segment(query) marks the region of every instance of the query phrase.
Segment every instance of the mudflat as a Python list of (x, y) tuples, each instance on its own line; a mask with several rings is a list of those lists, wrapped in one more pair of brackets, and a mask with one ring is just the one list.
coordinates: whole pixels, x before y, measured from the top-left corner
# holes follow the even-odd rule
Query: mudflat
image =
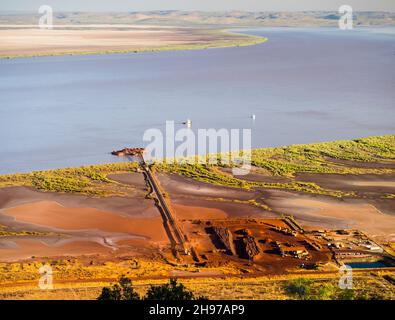
[[(378, 194), (381, 190), (369, 197), (339, 198), (264, 188), (257, 188), (253, 190), (246, 190), (213, 185), (172, 174), (162, 174), (160, 177), (161, 183), (168, 193), (176, 212), (179, 212), (180, 217), (196, 218), (198, 211), (204, 212), (203, 216), (207, 215), (221, 220), (222, 215), (218, 213), (218, 209), (225, 213), (228, 218), (238, 218), (242, 217), (263, 218), (280, 217), (285, 214), (292, 215), (305, 226), (320, 227), (331, 229), (357, 229), (367, 233), (374, 238), (384, 241), (395, 241), (395, 208), (393, 199), (381, 199)], [(336, 186), (347, 186), (351, 189), (360, 190), (356, 186), (351, 184), (355, 181), (363, 181), (367, 184), (373, 184), (377, 181), (393, 181), (393, 175), (334, 175), (304, 174), (297, 177), (302, 180), (313, 180), (326, 185), (336, 181)], [(266, 176), (252, 173), (245, 180), (249, 180), (253, 177), (254, 181), (266, 180)], [(266, 205), (268, 209), (259, 206), (259, 204)]]
[(357, 229), (367, 233), (373, 238), (385, 241), (395, 241), (395, 216), (384, 213), (367, 200), (359, 199), (339, 199), (320, 196), (312, 196), (280, 191), (272, 191), (272, 195), (267, 201), (274, 211), (279, 212), (283, 212), (295, 216), (301, 223), (312, 226), (319, 226), (330, 229)]
[(161, 219), (159, 216), (145, 219), (140, 219), (132, 218), (115, 213), (102, 211), (92, 208), (70, 208), (64, 207), (55, 202), (43, 201), (27, 204), (4, 210), (5, 215), (13, 217), (16, 222), (20, 222), (52, 228), (55, 230), (90, 230), (103, 231), (109, 233), (134, 234), (140, 234), (154, 240), (161, 240), (166, 239), (164, 232), (160, 232), (161, 224)]
[(29, 187), (13, 187), (0, 189), (0, 226), (13, 233), (0, 239), (0, 261), (27, 259), (33, 256), (39, 257), (46, 256), (70, 256), (95, 255), (116, 257), (124, 254), (133, 252), (137, 254), (148, 247), (157, 248), (168, 245), (168, 238), (164, 229), (162, 219), (153, 202), (145, 198), (142, 175), (131, 175), (135, 190), (126, 197), (96, 197), (73, 194), (42, 192)]
[(198, 181), (178, 175), (172, 174), (160, 174), (159, 179), (164, 189), (169, 193), (170, 201), (179, 217), (193, 219), (198, 218), (199, 212), (203, 212), (201, 219), (208, 219), (209, 216), (213, 219), (221, 219), (225, 217), (231, 218), (244, 217), (255, 217), (264, 218), (277, 217), (277, 215), (265, 209), (265, 204), (261, 192), (254, 190), (245, 190), (214, 185)]
[(378, 195), (384, 193), (395, 193), (395, 174), (391, 173), (385, 174), (364, 174), (354, 175), (350, 174), (346, 175), (338, 174), (320, 174), (298, 173), (296, 175), (297, 180), (308, 182), (313, 182), (323, 187), (331, 189), (347, 191), (353, 191), (362, 194)]
[(88, 26), (84, 28), (78, 25), (78, 29), (65, 27), (61, 28), (47, 29), (38, 29), (37, 27), (6, 29), (0, 30), (0, 56), (17, 56), (21, 55), (25, 56), (46, 55), (94, 53), (125, 51), (125, 52), (154, 50), (166, 47), (178, 46), (183, 45), (187, 46), (200, 45), (211, 45), (223, 41), (229, 41), (240, 40), (242, 36), (238, 37), (218, 31), (214, 32), (190, 28), (158, 27), (144, 26), (146, 27), (107, 25), (98, 27), (96, 26)]

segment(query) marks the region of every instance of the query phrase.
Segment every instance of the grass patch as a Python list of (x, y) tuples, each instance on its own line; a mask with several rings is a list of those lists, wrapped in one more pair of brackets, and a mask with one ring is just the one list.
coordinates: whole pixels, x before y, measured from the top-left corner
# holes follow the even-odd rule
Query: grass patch
[(369, 277), (364, 277), (362, 281), (358, 280), (358, 285), (353, 286), (353, 288), (345, 289), (341, 289), (336, 281), (313, 281), (312, 279), (302, 278), (293, 279), (285, 282), (284, 287), (286, 294), (291, 298), (298, 300), (393, 300), (393, 294), (392, 290), (385, 282), (389, 275), (381, 275), (377, 274), (378, 280), (374, 279), (369, 279)]
[(30, 236), (38, 236), (36, 237), (44, 236), (48, 237), (49, 236), (57, 236), (60, 234), (51, 233), (47, 233), (32, 231), (28, 231), (24, 230), (20, 231), (14, 231), (0, 230), (0, 237), (8, 237), (15, 236), (19, 237)]
[[(112, 279), (116, 280), (123, 275), (132, 278), (148, 277), (152, 276), (155, 277), (160, 276), (167, 277), (170, 271), (178, 270), (181, 271), (196, 271), (196, 267), (192, 266), (175, 266), (163, 261), (157, 261), (142, 259), (126, 259), (122, 261), (110, 261), (97, 263), (91, 262), (87, 262), (83, 263), (77, 259), (63, 259), (53, 260), (44, 259), (28, 262), (0, 263), (0, 283), (13, 283), (21, 281), (38, 280), (40, 277), (39, 268), (45, 264), (52, 266), (54, 280), (72, 280)], [(229, 275), (235, 275), (239, 273), (236, 267), (225, 265), (217, 267), (198, 267), (202, 270), (209, 270), (222, 272)]]
[[(294, 178), (295, 173), (307, 172), (311, 173), (362, 174), (379, 174), (394, 173), (395, 169), (377, 168), (362, 168), (357, 165), (361, 162), (395, 162), (395, 135), (379, 136), (345, 141), (340, 141), (303, 145), (296, 145), (285, 147), (257, 149), (252, 150), (252, 165), (261, 168), (270, 175)], [(110, 195), (121, 195), (126, 194), (119, 188), (120, 184), (107, 178), (108, 174), (134, 172), (138, 169), (138, 163), (125, 162), (121, 163), (105, 164), (36, 172), (25, 174), (0, 175), (0, 187), (11, 186), (32, 186), (44, 191), (77, 193), (101, 196)], [(216, 159), (213, 165), (187, 163), (183, 158), (174, 163), (154, 163), (151, 168), (157, 171), (178, 174), (202, 182), (218, 185), (249, 190), (255, 188), (283, 189), (300, 192), (340, 197), (355, 196), (355, 192), (348, 192), (325, 189), (314, 183), (292, 180), (288, 182), (256, 182), (244, 180), (223, 172), (220, 168), (236, 166), (223, 163), (220, 155), (208, 156)], [(346, 164), (333, 162), (333, 159), (352, 161)], [(386, 194), (384, 198), (393, 199), (394, 195)]]
[(153, 170), (164, 172), (180, 174), (184, 176), (201, 182), (210, 183), (216, 185), (230, 187), (239, 188), (248, 190), (254, 188), (284, 189), (301, 192), (326, 195), (337, 197), (354, 196), (354, 192), (342, 192), (340, 191), (323, 189), (315, 183), (294, 181), (287, 183), (278, 183), (256, 182), (248, 181), (236, 178), (219, 170), (217, 166), (211, 165), (195, 164), (197, 165), (189, 164), (153, 164), (152, 166)]
[[(37, 269), (44, 264), (39, 262), (25, 263), (7, 263), (0, 264), (0, 282), (8, 285), (0, 286), (0, 298), (17, 299), (96, 299), (104, 286), (111, 285), (120, 275), (127, 275), (133, 278), (133, 282), (139, 294), (144, 294), (151, 285), (159, 285), (168, 282), (168, 267), (159, 262), (152, 262), (147, 265), (143, 259), (138, 259), (114, 263), (106, 263), (96, 266), (84, 267), (75, 260), (59, 260), (50, 262), (54, 271), (54, 290), (40, 290), (36, 284), (40, 276)], [(205, 296), (212, 300), (219, 299), (232, 299), (236, 300), (245, 299), (277, 300), (297, 298), (286, 289), (292, 281), (298, 279), (301, 275), (275, 275), (268, 277), (255, 277), (241, 278), (236, 274), (229, 274), (223, 278), (218, 278), (203, 277), (179, 280), (188, 288), (198, 295)], [(353, 284), (355, 293), (359, 296), (368, 299), (395, 299), (393, 287), (386, 279), (394, 273), (390, 271), (367, 271), (353, 273)], [(329, 274), (307, 274), (303, 276), (311, 286), (310, 294), (318, 293), (322, 299), (332, 297), (326, 294), (332, 292), (331, 288), (337, 287), (339, 279), (339, 273)], [(141, 270), (144, 266), (148, 268), (144, 275), (148, 275), (152, 272), (159, 272), (167, 278), (140, 278)], [(78, 276), (78, 278), (66, 278), (69, 276)], [(60, 279), (68, 281), (62, 283)]]
[(387, 173), (394, 172), (395, 170), (391, 169), (385, 169), (361, 168), (351, 163), (346, 165), (334, 163), (329, 160), (333, 159), (360, 162), (370, 162), (395, 161), (395, 135), (371, 137), (344, 141), (327, 142), (314, 144), (305, 144), (274, 148), (256, 149), (252, 151), (252, 165), (268, 170), (272, 175), (279, 176), (286, 176), (291, 177), (298, 172), (352, 174)]
[[(394, 173), (395, 169), (377, 168), (362, 168), (358, 166), (359, 162), (395, 162), (395, 135), (387, 135), (350, 140), (309, 144), (294, 145), (283, 147), (256, 149), (252, 150), (251, 157), (251, 162), (253, 166), (263, 169), (270, 175), (294, 178), (296, 173), (356, 174), (377, 174)], [(252, 182), (237, 178), (218, 169), (220, 167), (232, 167), (232, 161), (224, 164), (220, 155), (209, 155), (205, 158), (215, 159), (214, 164), (210, 165), (198, 164), (188, 164), (186, 159), (179, 159), (174, 163), (168, 163), (154, 164), (152, 169), (160, 171), (179, 174), (198, 181), (223, 186), (245, 189), (259, 188), (285, 189), (294, 191), (340, 197), (355, 196), (355, 192), (347, 192), (336, 190), (330, 190), (322, 188), (315, 183), (292, 180), (287, 183)], [(347, 164), (334, 162), (334, 160), (346, 160)], [(389, 193), (385, 198), (393, 198)], [(224, 155), (231, 160), (230, 154)]]
[(120, 163), (84, 166), (77, 168), (68, 168), (44, 171), (36, 171), (31, 173), (21, 174), (0, 175), (0, 187), (15, 186), (31, 186), (43, 191), (57, 192), (76, 193), (101, 196), (112, 195), (121, 195), (124, 193), (118, 188), (119, 184), (112, 180), (107, 178), (107, 175), (111, 174), (131, 172), (136, 172), (139, 163), (129, 162), (124, 163)]

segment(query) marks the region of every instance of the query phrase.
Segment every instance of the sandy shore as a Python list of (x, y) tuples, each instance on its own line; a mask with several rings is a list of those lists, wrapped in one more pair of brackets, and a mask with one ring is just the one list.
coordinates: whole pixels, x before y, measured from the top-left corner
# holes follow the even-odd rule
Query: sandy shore
[(0, 57), (29, 56), (73, 54), (117, 52), (138, 52), (142, 51), (197, 48), (206, 46), (211, 47), (220, 46), (238, 45), (256, 39), (252, 37), (240, 36), (228, 33), (217, 31), (211, 31), (202, 29), (182, 28), (156, 27), (135, 27), (127, 28), (123, 27), (119, 28), (110, 25), (105, 28), (59, 29), (56, 28), (51, 30), (34, 28), (23, 29), (19, 28), (11, 29), (0, 29)]

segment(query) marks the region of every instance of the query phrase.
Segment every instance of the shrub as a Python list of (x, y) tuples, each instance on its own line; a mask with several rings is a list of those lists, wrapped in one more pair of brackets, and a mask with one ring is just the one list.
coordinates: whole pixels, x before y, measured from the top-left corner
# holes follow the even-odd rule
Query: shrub
[(195, 297), (193, 293), (186, 288), (183, 284), (177, 284), (177, 279), (170, 279), (169, 283), (163, 285), (157, 286), (151, 286), (148, 290), (144, 299), (149, 300), (169, 300), (167, 301), (175, 300), (179, 301), (186, 300), (190, 300), (205, 299), (202, 297)]
[(101, 300), (140, 300), (140, 297), (137, 292), (134, 291), (131, 280), (127, 278), (122, 276), (120, 279), (118, 284), (114, 284), (112, 287), (108, 288), (109, 287), (103, 287), (101, 295), (96, 299)]
[(310, 300), (311, 298), (311, 284), (312, 286), (311, 280), (301, 278), (293, 280), (287, 282), (285, 288), (286, 292), (290, 295), (300, 300)]
[[(148, 300), (159, 300), (180, 301), (187, 300), (208, 299), (204, 297), (197, 297), (182, 284), (178, 284), (176, 279), (170, 279), (169, 283), (161, 285), (151, 285), (143, 299)], [(96, 299), (101, 300), (140, 300), (140, 297), (137, 292), (134, 291), (131, 280), (127, 278), (122, 276), (119, 281), (119, 283), (115, 284), (111, 287), (103, 287), (101, 295)]]

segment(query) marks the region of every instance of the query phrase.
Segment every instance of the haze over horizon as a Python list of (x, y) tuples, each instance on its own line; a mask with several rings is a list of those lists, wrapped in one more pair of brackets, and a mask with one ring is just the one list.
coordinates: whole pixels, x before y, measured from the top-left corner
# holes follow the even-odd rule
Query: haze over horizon
[(115, 0), (111, 1), (103, 0), (87, 0), (83, 1), (77, 0), (13, 0), (15, 1), (0, 4), (0, 11), (37, 11), (39, 7), (45, 4), (52, 6), (55, 11), (117, 12), (140, 11), (171, 10), (196, 11), (298, 11), (337, 11), (340, 6), (346, 4), (352, 6), (355, 11), (388, 11), (395, 12), (395, 1), (389, 0), (376, 0), (378, 1), (365, 0), (284, 0), (280, 2), (273, 0), (266, 1), (248, 0), (218, 0), (214, 1), (206, 0), (145, 0), (144, 2), (136, 0)]

